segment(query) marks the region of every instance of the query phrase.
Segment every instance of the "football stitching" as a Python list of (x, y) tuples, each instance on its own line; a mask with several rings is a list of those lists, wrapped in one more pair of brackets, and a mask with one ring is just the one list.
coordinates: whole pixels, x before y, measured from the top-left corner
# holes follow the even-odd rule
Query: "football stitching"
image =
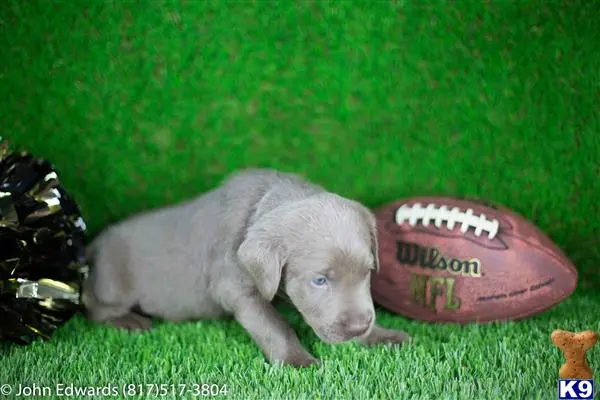
[(480, 237), (485, 231), (490, 240), (494, 239), (499, 231), (499, 220), (489, 217), (482, 213), (478, 215), (474, 214), (473, 209), (469, 208), (463, 211), (458, 207), (449, 208), (447, 205), (438, 205), (431, 203), (424, 206), (420, 203), (416, 203), (412, 205), (404, 204), (397, 209), (395, 215), (395, 222), (399, 225), (406, 223), (414, 227), (418, 223), (423, 226), (428, 226), (431, 222), (438, 229), (445, 225), (449, 230), (453, 230), (456, 224), (460, 224), (460, 232), (465, 233), (470, 229), (474, 229), (474, 235)]

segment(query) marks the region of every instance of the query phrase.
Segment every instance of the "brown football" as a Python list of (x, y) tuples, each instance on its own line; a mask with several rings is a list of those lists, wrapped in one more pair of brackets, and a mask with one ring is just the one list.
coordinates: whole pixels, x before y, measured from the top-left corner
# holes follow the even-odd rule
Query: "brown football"
[(375, 303), (391, 311), (412, 319), (431, 322), (480, 323), (495, 321), (523, 319), (545, 311), (568, 297), (576, 288), (578, 274), (572, 263), (551, 239), (530, 222), (510, 209), (482, 201), (447, 197), (413, 197), (388, 204), (374, 211), (378, 222), (378, 236), (380, 271), (372, 276), (372, 295)]

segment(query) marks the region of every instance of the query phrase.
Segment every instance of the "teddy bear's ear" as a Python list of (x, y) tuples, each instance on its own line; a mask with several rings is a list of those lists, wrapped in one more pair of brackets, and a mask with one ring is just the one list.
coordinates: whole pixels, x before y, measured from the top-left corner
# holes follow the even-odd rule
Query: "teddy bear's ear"
[(596, 332), (592, 331), (586, 331), (582, 333), (582, 335), (584, 338), (584, 340), (595, 341), (598, 339), (598, 335)]
[(561, 348), (568, 344), (568, 340), (566, 340), (566, 335), (567, 337), (568, 332), (561, 330), (556, 330), (552, 332), (551, 336), (551, 340), (557, 347)]
[(598, 339), (598, 335), (596, 332), (590, 331), (585, 331), (580, 334), (579, 337), (582, 344), (586, 349), (590, 348), (595, 345)]

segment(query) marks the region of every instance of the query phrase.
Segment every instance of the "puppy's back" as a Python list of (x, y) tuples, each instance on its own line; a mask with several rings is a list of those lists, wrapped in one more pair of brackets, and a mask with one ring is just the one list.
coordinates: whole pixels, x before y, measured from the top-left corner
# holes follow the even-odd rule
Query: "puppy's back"
[[(147, 248), (151, 253), (157, 250), (156, 244), (168, 242), (176, 237), (192, 237), (203, 236), (208, 231), (212, 231), (211, 242), (218, 236), (221, 243), (235, 246), (244, 234), (245, 230), (252, 220), (286, 202), (298, 200), (325, 191), (322, 187), (309, 182), (297, 174), (282, 172), (270, 169), (250, 168), (234, 173), (222, 181), (219, 186), (197, 197), (173, 205), (141, 212), (124, 219), (107, 227), (88, 245), (87, 251), (89, 258), (94, 258), (97, 249), (108, 241), (114, 242), (116, 237), (125, 242), (134, 242)], [(203, 237), (206, 241), (210, 237)]]

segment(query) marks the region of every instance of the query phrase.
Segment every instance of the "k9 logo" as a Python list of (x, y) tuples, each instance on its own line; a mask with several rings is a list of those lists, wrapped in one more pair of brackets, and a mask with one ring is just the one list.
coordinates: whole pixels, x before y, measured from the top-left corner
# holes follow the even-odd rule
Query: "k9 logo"
[(583, 379), (562, 379), (558, 381), (558, 400), (585, 400), (594, 398), (594, 383), (592, 379), (587, 380)]

